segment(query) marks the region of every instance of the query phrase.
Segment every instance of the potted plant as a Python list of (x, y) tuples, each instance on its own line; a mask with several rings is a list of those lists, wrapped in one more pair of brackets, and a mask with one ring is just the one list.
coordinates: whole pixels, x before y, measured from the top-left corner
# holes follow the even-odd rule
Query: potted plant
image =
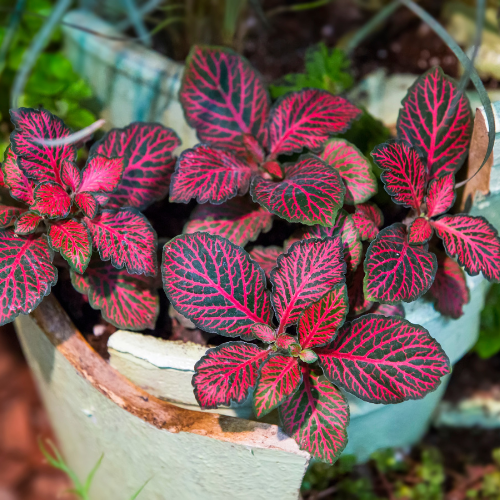
[[(271, 107), (261, 77), (238, 54), (226, 49), (195, 47), (189, 57), (179, 96), (188, 120), (204, 143), (184, 151), (176, 161), (171, 152), (180, 144), (175, 132), (157, 124), (138, 123), (111, 131), (93, 145), (84, 169), (75, 166), (76, 147), (64, 139), (71, 133), (58, 118), (43, 110), (22, 109), (11, 112), (15, 128), (2, 172), (12, 196), (30, 207), (4, 206), (1, 238), (6, 263), (2, 285), (4, 323), (31, 312), (50, 291), (57, 278), (52, 252), (59, 251), (70, 267), (72, 284), (107, 321), (121, 328), (142, 330), (154, 324), (159, 301), (152, 278), (157, 272), (155, 231), (139, 210), (170, 192), (170, 201), (214, 203), (197, 207), (184, 233), (165, 244), (161, 268), (165, 293), (176, 310), (204, 331), (243, 339), (211, 348), (196, 365), (193, 380), (195, 395), (202, 407), (210, 408), (250, 399), (258, 418), (279, 407), (284, 433), (274, 425), (185, 410), (159, 401), (122, 378), (85, 348), (80, 337), (52, 300), (16, 325), (45, 397), (65, 408), (61, 417), (53, 406), (52, 415), (61, 425), (63, 448), (70, 455), (70, 442), (82, 452), (88, 439), (116, 457), (126, 478), (140, 461), (138, 484), (154, 458), (161, 460), (163, 451), (154, 445), (175, 446), (175, 454), (168, 452), (158, 484), (182, 489), (186, 474), (172, 475), (179, 467), (197, 471), (209, 498), (220, 496), (226, 480), (242, 477), (250, 464), (241, 451), (251, 449), (250, 465), (268, 469), (259, 481), (245, 480), (238, 490), (242, 499), (256, 494), (290, 498), (296, 494), (304, 467), (311, 456), (333, 463), (345, 447), (349, 408), (344, 391), (354, 394), (349, 403), (374, 418), (373, 403), (401, 405), (383, 407), (386, 423), (390, 412), (435, 390), (450, 369), (450, 358), (426, 328), (408, 321), (401, 303), (413, 302), (428, 291), (439, 312), (458, 318), (470, 297), (462, 266), (471, 274), (498, 281), (500, 270), (500, 243), (495, 229), (483, 218), (469, 215), (445, 215), (454, 201), (454, 175), (466, 157), (472, 129), (471, 109), (454, 82), (437, 69), (425, 73), (409, 91), (400, 115), (397, 141), (380, 145), (372, 152), (388, 194), (409, 213), (395, 212), (403, 220), (383, 228), (382, 211), (368, 201), (378, 188), (371, 164), (351, 143), (329, 137), (344, 131), (360, 111), (343, 98), (312, 88), (286, 95)], [(271, 228), (273, 215), (302, 226), (279, 248), (254, 248), (249, 254), (241, 247)], [(53, 355), (58, 374), (75, 384), (74, 397), (86, 400), (85, 408), (72, 398), (65, 402), (47, 358)], [(476, 335), (472, 327), (466, 340), (447, 339), (455, 357), (468, 348)], [(210, 484), (212, 452), (224, 463), (218, 484)], [(125, 424), (116, 443), (107, 435), (114, 418)], [(423, 429), (432, 409), (432, 405), (407, 424)], [(116, 487), (96, 483), (100, 495), (116, 493)], [(200, 463), (186, 465), (194, 449), (200, 450)], [(100, 259), (91, 260), (92, 250), (98, 250)], [(197, 488), (182, 498), (200, 494)], [(71, 421), (83, 426), (72, 430)]]

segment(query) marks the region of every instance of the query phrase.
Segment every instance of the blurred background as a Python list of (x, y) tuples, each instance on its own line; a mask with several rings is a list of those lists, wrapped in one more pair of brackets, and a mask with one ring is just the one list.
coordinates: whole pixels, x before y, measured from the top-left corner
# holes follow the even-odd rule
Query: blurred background
[[(316, 87), (347, 95), (363, 105), (367, 113), (349, 133), (365, 141), (364, 153), (389, 137), (395, 126), (399, 104), (416, 75), (438, 64), (452, 77), (459, 78), (462, 71), (451, 49), (423, 22), (409, 10), (382, 0), (80, 0), (0, 0), (0, 156), (8, 145), (11, 128), (8, 111), (11, 106), (44, 107), (60, 117), (75, 131), (86, 127), (103, 117), (106, 121), (104, 129), (125, 125), (134, 120), (160, 121), (168, 125), (174, 123), (187, 147), (196, 141), (185, 123), (176, 97), (184, 59), (194, 43), (228, 45), (247, 57), (269, 84), (273, 98), (304, 87)], [(500, 499), (500, 285), (492, 285), (482, 314), (479, 342), (459, 363), (431, 428), (421, 443), (412, 449), (379, 450), (367, 464), (357, 465), (347, 456), (333, 466), (317, 464), (306, 475), (302, 488), (303, 499), (392, 499), (431, 500)], [(69, 474), (51, 465), (40, 448), (54, 437), (11, 325), (0, 328), (0, 500), (38, 500), (78, 498), (66, 490), (72, 488)], [(487, 5), (480, 46), (474, 63), (493, 102), (500, 99), (500, 6), (497, 0), (490, 0)], [(439, 21), (466, 52), (471, 53), (476, 39), (476, 8), (474, 0), (430, 0), (417, 2)], [(110, 325), (99, 325), (100, 331), (83, 332), (95, 347), (101, 349)], [(467, 90), (473, 109), (481, 103), (472, 85)]]

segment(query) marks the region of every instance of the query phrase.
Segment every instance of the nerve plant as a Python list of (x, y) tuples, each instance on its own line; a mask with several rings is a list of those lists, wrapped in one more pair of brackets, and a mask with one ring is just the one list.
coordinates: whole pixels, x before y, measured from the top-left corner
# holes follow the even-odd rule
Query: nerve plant
[[(277, 408), (285, 431), (314, 456), (332, 463), (345, 447), (349, 412), (344, 390), (368, 402), (385, 404), (420, 398), (437, 387), (441, 377), (449, 372), (449, 360), (442, 349), (423, 327), (406, 322), (401, 302), (411, 302), (432, 288), (437, 308), (456, 318), (468, 294), (461, 266), (473, 275), (482, 272), (489, 280), (498, 280), (500, 271), (500, 243), (495, 229), (482, 218), (465, 215), (443, 215), (454, 202), (454, 175), (467, 155), (472, 123), (469, 105), (454, 83), (436, 67), (419, 79), (406, 96), (398, 123), (398, 140), (375, 147), (373, 158), (383, 171), (382, 179), (393, 200), (412, 209), (404, 221), (383, 229), (384, 217), (376, 205), (367, 202), (377, 189), (370, 163), (354, 146), (341, 139), (328, 139), (329, 135), (342, 131), (357, 115), (349, 104), (319, 91), (304, 90), (284, 96), (268, 111), (267, 98), (259, 79), (244, 60), (229, 51), (195, 47), (187, 66), (180, 96), (188, 122), (196, 128), (203, 144), (181, 154), (172, 179), (171, 200), (187, 202), (192, 198), (217, 205), (198, 206), (182, 234), (165, 245), (162, 268), (164, 290), (175, 309), (205, 331), (243, 339), (211, 348), (195, 366), (194, 391), (201, 408), (216, 408), (251, 399), (257, 418)], [(266, 211), (304, 226), (281, 247), (255, 247), (249, 254), (241, 247), (272, 226)], [(260, 209), (237, 197), (248, 190)], [(434, 230), (449, 254), (439, 253), (438, 241), (431, 240)], [(283, 155), (296, 154), (294, 161), (282, 164)], [(338, 109), (350, 110), (340, 125)], [(439, 257), (427, 250), (430, 241)], [(296, 156), (306, 148), (314, 154)]]
[[(152, 280), (157, 272), (157, 234), (140, 210), (167, 194), (170, 176), (175, 160), (171, 153), (179, 144), (179, 139), (173, 131), (158, 124), (134, 123), (123, 129), (113, 129), (93, 146), (84, 168), (80, 170), (77, 165), (77, 146), (63, 142), (71, 133), (61, 120), (45, 110), (22, 108), (10, 112), (15, 129), (2, 166), (1, 186), (8, 189), (13, 199), (28, 207), (0, 205), (0, 257), (1, 261), (0, 288), (1, 301), (0, 324), (10, 322), (19, 315), (31, 312), (51, 290), (59, 274), (53, 263), (54, 252), (59, 252), (69, 265), (74, 288), (87, 296), (91, 307), (101, 310), (105, 319), (118, 327), (140, 330), (154, 327), (159, 307), (159, 299)], [(94, 250), (100, 258), (91, 259)]]

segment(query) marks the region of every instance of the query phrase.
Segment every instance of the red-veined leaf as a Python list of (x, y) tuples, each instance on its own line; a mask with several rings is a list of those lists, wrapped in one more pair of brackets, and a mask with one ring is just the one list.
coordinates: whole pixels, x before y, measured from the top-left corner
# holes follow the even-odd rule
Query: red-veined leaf
[(223, 238), (205, 233), (195, 233), (178, 236), (164, 246), (162, 268), (164, 290), (171, 303), (178, 312), (192, 321), (196, 326), (205, 331), (233, 337), (239, 336), (249, 339), (254, 337), (250, 329), (254, 323), (269, 324), (272, 318), (270, 297), (267, 291), (264, 273), (242, 248)]
[(299, 345), (297, 343), (297, 338), (287, 334), (280, 334), (276, 339), (276, 346), (281, 349), (288, 350), (291, 346), (295, 345)]
[(122, 129), (112, 129), (91, 150), (110, 158), (123, 157), (124, 165), (123, 175), (118, 187), (113, 193), (110, 202), (110, 207), (125, 206), (131, 206), (143, 210), (154, 201), (162, 199), (166, 196), (169, 188), (171, 175), (175, 166), (175, 159), (172, 155), (173, 150), (180, 145), (180, 140), (174, 131), (157, 123), (147, 123), (135, 122)]
[(271, 212), (291, 222), (297, 222), (309, 225), (319, 224), (327, 226), (333, 226), (338, 211), (343, 205), (345, 188), (338, 172), (328, 167), (322, 160), (312, 155), (302, 155), (296, 163), (289, 163), (284, 165), (285, 176), (283, 180), (276, 182), (259, 177), (255, 177), (252, 183), (251, 192), (253, 200), (257, 202)]
[(270, 351), (261, 349), (254, 345), (240, 341), (226, 343), (214, 348), (208, 349), (206, 353), (196, 364), (192, 381), (195, 396), (200, 406), (205, 409), (212, 409), (223, 405), (228, 406), (232, 403), (242, 403), (248, 396), (251, 389), (255, 386), (260, 368), (269, 355)]
[(275, 311), (280, 320), (280, 334), (288, 325), (296, 323), (300, 315), (309, 305), (318, 300), (336, 285), (345, 281), (344, 277), (346, 265), (343, 259), (342, 243), (340, 238), (327, 238), (325, 239), (312, 239), (304, 240), (294, 243), (286, 254), (279, 256), (276, 267), (271, 273), (271, 281), (273, 285), (273, 291), (272, 298)]
[(346, 284), (338, 285), (318, 301), (309, 306), (301, 315), (298, 322), (298, 339), (300, 344), (303, 349), (310, 349), (331, 342), (336, 334), (337, 329), (344, 323), (348, 310), (348, 298)]
[(61, 184), (61, 165), (63, 160), (75, 161), (77, 152), (76, 147), (70, 144), (58, 146), (40, 144), (41, 139), (49, 140), (60, 139), (69, 136), (71, 132), (69, 128), (65, 126), (62, 120), (44, 109), (38, 110), (30, 108), (20, 108), (10, 111), (11, 120), (15, 128), (11, 135), (11, 144), (14, 154), (18, 156), (18, 164), (25, 174), (40, 183), (52, 182)]
[(273, 106), (270, 113), (269, 125), (270, 159), (274, 159), (281, 154), (291, 154), (295, 152), (300, 152), (305, 148), (317, 152), (330, 135), (344, 132), (349, 128), (350, 122), (359, 116), (360, 110), (340, 96), (335, 96), (326, 91), (317, 89), (304, 89), (298, 92), (289, 93), (278, 100)]
[(75, 220), (69, 220), (67, 221), (55, 222), (50, 225), (48, 232), (48, 242), (52, 249), (61, 253), (62, 257), (66, 260), (72, 269), (79, 273), (83, 273), (87, 267), (92, 254), (92, 245), (90, 235), (88, 230), (82, 222)]
[(371, 313), (377, 315), (388, 316), (386, 317), (397, 316), (404, 318), (405, 316), (405, 312), (404, 308), (402, 304), (377, 304), (374, 309), (372, 309)]
[(229, 49), (198, 46), (193, 46), (187, 60), (179, 96), (185, 113), (187, 122), (196, 129), (199, 139), (218, 146), (244, 150), (242, 135), (247, 134), (254, 136), (263, 145), (266, 141), (266, 122), (269, 112), (269, 97), (261, 78), (246, 59)]
[(266, 247), (260, 246), (256, 246), (250, 251), (250, 255), (253, 260), (257, 262), (264, 271), (267, 277), (270, 278), (271, 271), (276, 267), (277, 263), (277, 259), (279, 255), (283, 253), (283, 249), (277, 246), (272, 246)]
[(372, 171), (372, 165), (362, 153), (352, 144), (343, 139), (333, 139), (328, 142), (320, 156), (323, 161), (328, 165), (338, 170), (346, 187), (345, 199), (345, 203), (352, 204), (357, 204), (365, 202), (377, 193), (377, 183), (376, 178)]
[(437, 253), (438, 267), (433, 285), (430, 289), (428, 294), (434, 302), (436, 309), (442, 314), (457, 319), (461, 317), (463, 313), (463, 306), (469, 302), (469, 290), (466, 283), (465, 273), (456, 261), (452, 259), (443, 253)]
[(363, 286), (365, 273), (364, 272), (364, 266), (359, 266), (353, 273), (349, 273), (346, 278), (348, 290), (349, 304), (349, 314), (352, 316), (356, 316), (369, 310), (373, 305), (373, 303), (365, 298)]
[(92, 237), (94, 247), (98, 249), (102, 260), (110, 260), (113, 266), (117, 268), (126, 268), (130, 274), (144, 274), (148, 276), (155, 276), (157, 268), (156, 254), (157, 242), (156, 233), (144, 215), (134, 208), (129, 207), (116, 210), (103, 210), (99, 216), (93, 219), (83, 218)]
[(34, 202), (30, 209), (38, 215), (52, 219), (57, 218), (64, 218), (68, 216), (71, 208), (71, 198), (63, 187), (59, 184), (52, 182), (47, 182), (36, 187), (34, 191)]
[(10, 229), (0, 231), (0, 326), (12, 321), (20, 314), (27, 314), (37, 307), (46, 295), (50, 293), (51, 287), (57, 283), (57, 269), (52, 265), (53, 253), (48, 244), (45, 236), (38, 238), (31, 236), (25, 238), (18, 236)]
[(15, 223), (17, 218), (24, 212), (24, 209), (3, 205), (0, 204), (0, 229), (3, 229), (7, 227), (11, 226)]
[(426, 183), (426, 170), (415, 149), (414, 149), (404, 142), (393, 142), (381, 144), (375, 147), (371, 154), (376, 163), (383, 171), (381, 175), (381, 179), (384, 183), (387, 193), (392, 197), (394, 202), (415, 210), (420, 214), (420, 208), (424, 198)]
[(383, 226), (384, 220), (383, 215), (379, 208), (375, 204), (369, 203), (356, 205), (355, 212), (352, 217), (360, 236), (361, 240), (371, 240), (375, 238), (379, 232), (379, 228)]
[(435, 255), (429, 252), (422, 246), (410, 246), (404, 224), (396, 223), (381, 231), (377, 237), (369, 246), (364, 263), (365, 276), (364, 281), (364, 293), (367, 300), (390, 304), (414, 301), (428, 290), (433, 282), (437, 267), (437, 263)]
[(71, 278), (73, 285), (77, 291), (88, 296), (90, 306), (94, 309), (100, 310), (104, 319), (118, 328), (134, 330), (154, 329), (159, 310), (159, 298), (152, 279), (142, 276), (132, 275), (123, 270), (118, 270), (109, 263), (100, 261), (89, 264), (84, 275), (78, 274), (71, 270)]
[(347, 443), (347, 433), (346, 429), (349, 423), (349, 406), (345, 398), (340, 391), (327, 380), (312, 373), (308, 367), (302, 366), (303, 382), (299, 389), (286, 401), (280, 406), (279, 411), (285, 432), (296, 440), (302, 450), (306, 450), (314, 457), (328, 463), (333, 463), (337, 460)]
[(236, 197), (221, 205), (209, 205), (211, 204), (198, 205), (193, 212), (190, 219), (184, 229), (184, 233), (205, 232), (227, 238), (235, 244), (240, 246), (244, 246), (250, 241), (255, 241), (261, 232), (267, 233), (271, 228), (273, 216), (266, 210), (258, 205), (251, 203), (244, 198), (240, 197)]
[(408, 230), (408, 240), (411, 245), (422, 245), (428, 242), (431, 238), (433, 234), (433, 230), (431, 225), (428, 220), (422, 217), (419, 217), (413, 221)]
[(18, 165), (16, 156), (9, 145), (5, 152), (5, 157), (4, 162), (2, 165), (2, 171), (4, 175), (4, 182), (10, 190), (12, 197), (29, 205), (30, 205), (34, 202), (33, 193), (34, 188), (33, 183), (22, 171)]
[(459, 97), (459, 91), (455, 82), (444, 74), (441, 68), (435, 67), (417, 79), (402, 102), (403, 107), (400, 112), (397, 123), (398, 137), (407, 141), (415, 147), (426, 161), (429, 179), (436, 178), (458, 171), (468, 154), (468, 148), (472, 131), (472, 115), (467, 97), (463, 92)]
[(63, 160), (61, 168), (61, 176), (62, 182), (66, 187), (70, 188), (73, 193), (77, 192), (78, 189), (81, 183), (81, 173), (77, 165), (73, 161)]
[(17, 220), (15, 224), (15, 233), (21, 235), (27, 235), (35, 232), (38, 227), (39, 223), (44, 219), (31, 211), (27, 211), (20, 216)]
[(264, 342), (269, 343), (273, 343), (276, 339), (276, 331), (270, 326), (266, 324), (260, 323), (256, 323), (251, 326), (251, 330), (255, 337)]
[(122, 178), (124, 167), (124, 159), (120, 157), (110, 159), (98, 154), (94, 154), (89, 157), (85, 166), (81, 173), (81, 182), (78, 188), (78, 193), (87, 192), (91, 192), (111, 193), (116, 189)]
[(328, 379), (363, 400), (374, 403), (397, 403), (407, 400), (421, 398), (438, 387), (442, 377), (450, 372), (450, 361), (440, 345), (431, 337), (426, 329), (399, 318), (387, 318), (383, 316), (367, 314), (343, 326), (331, 345), (317, 350), (319, 361)]
[(259, 418), (265, 415), (278, 406), (297, 390), (301, 382), (302, 376), (297, 359), (293, 357), (279, 354), (272, 357), (262, 366), (259, 377), (253, 396), (253, 403), (255, 414)]
[(93, 219), (97, 214), (99, 207), (95, 196), (90, 193), (78, 193), (74, 198), (74, 202), (77, 207), (81, 210), (86, 217)]
[(341, 236), (344, 252), (344, 259), (347, 265), (347, 272), (354, 271), (361, 262), (362, 258), (363, 248), (356, 225), (351, 215), (341, 209), (338, 214), (334, 227), (314, 226), (306, 229), (303, 238), (320, 238)]
[(252, 168), (233, 155), (221, 149), (217, 149), (201, 144), (192, 149), (185, 150), (178, 159), (171, 183), (170, 192), (170, 202), (187, 203), (194, 197), (200, 203), (208, 203), (219, 204), (235, 196), (247, 194), (252, 174)]
[(433, 217), (444, 213), (448, 211), (454, 203), (456, 195), (454, 187), (454, 175), (450, 174), (434, 180), (429, 184), (428, 191), (426, 198), (427, 213), (428, 217)]
[(481, 271), (489, 281), (500, 282), (500, 242), (496, 229), (481, 216), (477, 217), (464, 214), (457, 215), (446, 215), (431, 223), (438, 235), (443, 241), (447, 254), (451, 257), (457, 257), (458, 262), (472, 276), (477, 275)]

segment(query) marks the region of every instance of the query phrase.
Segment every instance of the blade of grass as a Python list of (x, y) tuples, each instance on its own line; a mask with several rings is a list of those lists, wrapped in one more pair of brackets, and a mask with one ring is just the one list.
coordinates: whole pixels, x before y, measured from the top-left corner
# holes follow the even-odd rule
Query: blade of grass
[(84, 490), (87, 495), (89, 491), (93, 480), (95, 475), (101, 464), (104, 457), (104, 454), (102, 454), (88, 475), (85, 482), (84, 486)]
[(351, 55), (352, 53), (362, 41), (374, 31), (401, 6), (399, 0), (395, 0), (383, 8), (375, 15), (362, 27), (358, 30), (346, 44), (345, 50), (348, 55)]
[(17, 29), (20, 24), (22, 17), (26, 4), (26, 0), (17, 0), (16, 4), (15, 9), (10, 19), (9, 24), (6, 30), (0, 49), (0, 78), (2, 74), (5, 66), (7, 55)]
[(137, 492), (135, 492), (129, 500), (136, 500), (139, 495), (144, 489), (151, 480), (153, 478), (150, 478), (143, 484)]
[(44, 25), (34, 37), (31, 44), (24, 54), (21, 67), (17, 73), (12, 87), (11, 96), (11, 108), (17, 108), (17, 103), (19, 98), (22, 94), (30, 73), (39, 55), (42, 51), (59, 23), (61, 19), (72, 4), (72, 0), (58, 0), (53, 8), (51, 13)]
[(267, 18), (269, 18), (281, 13), (290, 12), (295, 12), (313, 9), (326, 5), (333, 0), (314, 0), (314, 1), (297, 4), (292, 5), (280, 6), (270, 10), (265, 13)]
[(130, 22), (133, 26), (139, 38), (143, 41), (146, 46), (151, 47), (152, 45), (152, 40), (150, 35), (143, 21), (142, 16), (137, 7), (134, 0), (122, 0), (124, 6), (125, 6)]

